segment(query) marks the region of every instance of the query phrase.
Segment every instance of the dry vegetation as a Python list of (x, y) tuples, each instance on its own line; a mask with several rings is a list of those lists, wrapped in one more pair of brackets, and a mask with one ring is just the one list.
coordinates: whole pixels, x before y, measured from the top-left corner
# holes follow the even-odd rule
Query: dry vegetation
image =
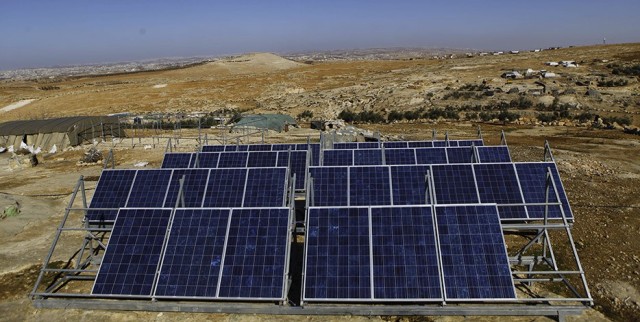
[[(533, 101), (533, 108), (513, 109), (524, 118), (536, 118), (536, 104), (553, 103), (554, 95), (506, 94), (509, 88), (534, 89), (536, 79), (504, 80), (499, 75), (508, 70), (548, 69), (561, 74), (560, 78), (544, 80), (548, 87), (562, 92), (575, 88), (575, 94), (557, 95), (561, 103), (572, 104), (571, 114), (587, 112), (604, 116), (630, 117), (635, 125), (639, 124), (640, 99), (637, 76), (624, 76), (629, 84), (617, 87), (597, 87), (597, 80), (614, 78), (610, 64), (635, 65), (640, 63), (640, 44), (574, 48), (513, 55), (461, 58), (448, 60), (348, 61), (305, 64), (288, 61), (272, 55), (261, 54), (182, 69), (123, 75), (0, 83), (0, 107), (25, 99), (38, 99), (26, 106), (0, 114), (0, 121), (76, 115), (134, 112), (212, 111), (225, 108), (259, 112), (284, 112), (294, 116), (308, 109), (318, 117), (333, 118), (346, 109), (356, 112), (373, 111), (387, 117), (393, 111), (407, 111), (479, 104), (486, 106), (524, 97)], [(639, 137), (616, 131), (571, 126), (499, 125), (483, 124), (482, 129), (489, 144), (498, 144), (500, 130), (504, 130), (516, 161), (541, 160), (543, 140), (550, 140), (576, 217), (573, 231), (598, 311), (615, 320), (640, 320), (640, 242), (636, 237), (640, 232), (640, 142)], [(43, 159), (39, 167), (9, 170), (8, 154), (0, 154), (0, 209), (18, 200), (22, 205), (22, 215), (1, 220), (0, 230), (0, 310), (6, 320), (84, 319), (161, 320), (253, 320), (281, 320), (281, 317), (259, 316), (137, 313), (69, 310), (35, 310), (27, 298), (36, 270), (48, 248), (78, 174), (96, 178), (100, 173), (100, 166), (78, 167), (76, 163), (83, 151), (66, 151)], [(473, 136), (475, 129), (470, 122), (430, 122), (360, 125), (406, 139), (429, 139), (433, 128), (450, 131), (452, 139)], [(122, 143), (115, 152), (119, 168), (132, 167), (137, 161), (148, 161), (150, 166), (158, 166), (162, 156), (163, 143), (150, 150), (143, 150), (144, 142), (133, 148)], [(480, 86), (483, 80), (492, 89), (501, 88), (504, 92), (492, 96), (443, 98), (466, 85)], [(318, 133), (305, 129), (297, 129), (285, 135), (270, 134), (269, 142), (303, 141), (306, 135)], [(545, 61), (576, 60), (581, 67), (573, 69), (543, 66)], [(602, 92), (599, 98), (585, 96), (586, 88), (575, 83), (592, 80), (590, 87)], [(63, 242), (63, 248), (74, 249), (80, 237)], [(580, 319), (605, 319), (592, 310)], [(95, 187), (95, 181), (88, 181), (88, 189)], [(109, 148), (109, 144), (101, 144), (103, 151)]]

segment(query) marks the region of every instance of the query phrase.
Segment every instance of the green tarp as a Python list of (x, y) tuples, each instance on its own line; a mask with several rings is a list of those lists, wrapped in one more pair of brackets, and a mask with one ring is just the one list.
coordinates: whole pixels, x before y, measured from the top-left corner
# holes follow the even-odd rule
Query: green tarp
[(294, 118), (288, 115), (280, 114), (260, 114), (258, 115), (249, 115), (245, 116), (239, 121), (234, 125), (234, 128), (246, 128), (250, 127), (253, 128), (273, 130), (275, 131), (282, 132), (287, 125), (292, 126), (298, 125), (297, 124)]

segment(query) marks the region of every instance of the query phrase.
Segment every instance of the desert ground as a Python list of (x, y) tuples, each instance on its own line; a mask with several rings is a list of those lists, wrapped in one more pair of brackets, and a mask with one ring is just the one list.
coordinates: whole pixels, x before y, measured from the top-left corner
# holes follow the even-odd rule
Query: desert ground
[[(295, 62), (270, 54), (254, 54), (182, 69), (129, 74), (0, 82), (0, 109), (0, 121), (127, 112), (140, 113), (213, 112), (221, 109), (255, 113), (284, 113), (295, 116), (306, 110), (313, 112), (314, 118), (333, 119), (343, 110), (376, 112), (388, 116), (390, 112), (451, 107), (459, 111), (460, 120), (419, 118), (415, 120), (355, 125), (398, 139), (413, 140), (430, 139), (434, 128), (442, 138), (446, 130), (453, 139), (474, 137), (480, 125), (487, 144), (499, 144), (501, 131), (505, 132), (514, 161), (542, 161), (544, 140), (548, 140), (553, 150), (576, 220), (572, 231), (595, 303), (594, 307), (572, 320), (640, 320), (640, 241), (636, 238), (640, 232), (640, 136), (627, 133), (621, 127), (572, 118), (586, 112), (603, 117), (629, 118), (629, 127), (640, 125), (640, 91), (637, 77), (613, 75), (611, 64), (640, 64), (640, 44), (617, 45), (570, 48), (514, 55), (382, 61)], [(91, 145), (40, 156), (37, 167), (18, 165), (9, 153), (0, 154), (0, 210), (19, 202), (21, 211), (20, 215), (0, 220), (0, 320), (149, 320), (166, 321), (181, 319), (189, 321), (212, 320), (296, 320), (301, 317), (141, 312), (119, 312), (92, 310), (35, 309), (28, 297), (78, 177), (84, 175), (89, 198), (103, 165), (81, 166), (77, 162)], [(117, 168), (132, 168), (137, 162), (149, 162), (147, 168), (159, 168), (167, 141), (156, 142), (140, 131), (135, 138), (115, 143), (108, 141), (96, 145), (104, 154), (113, 148)], [(509, 103), (522, 97), (533, 102), (522, 107), (509, 107), (520, 116), (510, 120), (480, 120), (468, 106), (481, 104), (479, 111), (495, 111), (490, 107), (503, 102)], [(301, 122), (301, 128), (285, 133), (268, 132), (266, 142), (305, 142), (308, 136), (317, 140), (319, 132), (308, 128), (308, 123)], [(464, 317), (350, 317), (304, 317), (309, 320), (353, 320), (463, 321)], [(550, 69), (561, 76), (551, 79), (530, 78), (506, 79), (499, 77), (504, 71)], [(535, 119), (538, 113), (555, 113), (558, 106), (565, 106), (569, 113), (551, 123)], [(83, 235), (77, 234), (62, 241), (61, 248), (71, 252), (78, 247)], [(576, 60), (578, 68), (548, 67), (546, 61)], [(196, 149), (196, 140), (183, 139), (177, 148), (188, 152)], [(598, 81), (626, 79), (622, 86), (598, 86)], [(53, 257), (54, 261), (66, 260), (69, 255), (62, 252)], [(544, 83), (547, 91), (542, 94), (536, 81)], [(598, 95), (585, 95), (589, 89), (597, 90)], [(467, 86), (489, 86), (478, 91)], [(214, 130), (204, 130), (213, 137), (219, 133)], [(257, 142), (257, 137), (242, 142)], [(512, 319), (527, 322), (532, 318)], [(541, 316), (534, 321), (549, 320)], [(561, 254), (570, 250), (560, 248)]]

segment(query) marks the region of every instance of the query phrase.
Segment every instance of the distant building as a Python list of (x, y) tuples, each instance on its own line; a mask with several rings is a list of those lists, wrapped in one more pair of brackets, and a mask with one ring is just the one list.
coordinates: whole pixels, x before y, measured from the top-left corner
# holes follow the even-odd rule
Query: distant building
[(516, 50), (513, 50), (509, 52), (512, 54), (519, 54), (520, 51)]
[(550, 66), (559, 66), (559, 63), (555, 62), (546, 62), (545, 65)]

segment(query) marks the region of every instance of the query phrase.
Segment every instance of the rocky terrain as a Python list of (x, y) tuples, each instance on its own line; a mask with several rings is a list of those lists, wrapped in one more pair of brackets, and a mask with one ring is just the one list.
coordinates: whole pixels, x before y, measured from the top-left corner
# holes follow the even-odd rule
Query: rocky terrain
[[(255, 54), (227, 58), (187, 68), (105, 76), (0, 81), (0, 121), (78, 115), (91, 115), (128, 112), (140, 114), (225, 111), (284, 113), (294, 116), (303, 115), (305, 120), (318, 119), (350, 118), (363, 128), (401, 139), (429, 139), (433, 128), (442, 136), (446, 129), (452, 138), (474, 137), (476, 125), (481, 125), (488, 144), (499, 144), (499, 132), (504, 130), (515, 161), (542, 160), (544, 140), (550, 140), (576, 219), (573, 232), (595, 302), (595, 310), (589, 310), (578, 320), (640, 320), (640, 242), (636, 237), (640, 231), (640, 137), (634, 134), (640, 122), (640, 87), (635, 67), (640, 63), (640, 44), (623, 44), (497, 55), (465, 55), (444, 59), (425, 58), (382, 60), (290, 60), (271, 54)], [(275, 320), (280, 317), (256, 316), (139, 313), (69, 310), (35, 310), (27, 297), (40, 264), (62, 215), (71, 190), (80, 174), (96, 179), (102, 166), (78, 164), (88, 146), (39, 157), (41, 164), (32, 168), (27, 161), (19, 164), (7, 153), (0, 154), (0, 210), (19, 202), (21, 214), (0, 219), (0, 311), (5, 312), (0, 320), (87, 319), (224, 320), (252, 319)], [(149, 137), (116, 143), (116, 159), (118, 168), (132, 168), (134, 164), (148, 162), (148, 167), (158, 167), (167, 141), (156, 144)], [(317, 138), (319, 133), (304, 127), (285, 134), (269, 133), (267, 142), (305, 141), (308, 134)], [(578, 67), (546, 66), (547, 62), (575, 61)], [(181, 139), (181, 149), (193, 150), (196, 143)], [(97, 145), (103, 153), (113, 146), (108, 142)], [(73, 239), (62, 246), (72, 251), (77, 245)], [(500, 76), (514, 71), (522, 76), (513, 79)], [(395, 320), (391, 317), (370, 317), (362, 320)], [(95, 185), (95, 181), (88, 181), (89, 192)], [(556, 77), (550, 77), (542, 70), (552, 71)], [(464, 318), (435, 319), (458, 321)], [(333, 317), (338, 321), (350, 317)]]

